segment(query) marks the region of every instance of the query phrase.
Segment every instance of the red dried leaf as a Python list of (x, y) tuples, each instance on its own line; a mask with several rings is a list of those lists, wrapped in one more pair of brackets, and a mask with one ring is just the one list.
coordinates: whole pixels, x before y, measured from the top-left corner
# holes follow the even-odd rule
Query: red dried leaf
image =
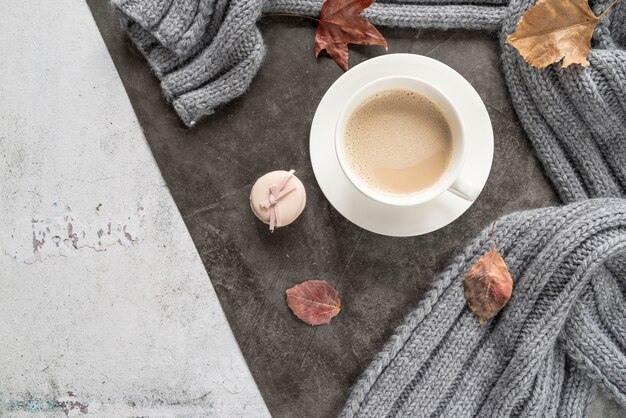
[(470, 309), (479, 319), (481, 325), (496, 315), (508, 302), (511, 296), (513, 283), (512, 278), (504, 261), (497, 249), (493, 248), (478, 259), (468, 272), (464, 281), (464, 294)]
[(381, 45), (387, 49), (387, 42), (374, 26), (367, 21), (360, 13), (372, 4), (375, 0), (327, 0), (323, 3), (320, 13), (320, 20), (317, 28), (315, 41), (316, 57), (323, 49), (344, 71), (348, 71), (348, 44), (373, 45)]
[(309, 280), (286, 290), (287, 304), (298, 318), (310, 325), (315, 325), (328, 324), (332, 318), (338, 314), (341, 308), (341, 304), (337, 290), (327, 282), (322, 280)]

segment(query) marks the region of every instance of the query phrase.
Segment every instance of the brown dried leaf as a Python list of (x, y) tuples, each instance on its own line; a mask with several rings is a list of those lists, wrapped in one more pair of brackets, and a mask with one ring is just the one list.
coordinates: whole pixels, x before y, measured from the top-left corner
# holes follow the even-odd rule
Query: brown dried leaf
[(464, 280), (464, 294), (470, 309), (479, 319), (481, 326), (488, 320), (495, 316), (507, 303), (511, 297), (513, 284), (512, 279), (505, 262), (498, 251), (494, 248), (480, 257), (468, 272)]
[(587, 0), (538, 0), (534, 6), (527, 10), (520, 20), (517, 30), (507, 38), (507, 42), (516, 48), (529, 64), (537, 68), (544, 68), (563, 59), (563, 67), (567, 67), (572, 64), (589, 65), (587, 58), (591, 45), (592, 34), (601, 16), (596, 16), (590, 8)]
[(322, 5), (319, 22), (316, 33), (315, 44), (317, 57), (322, 50), (326, 50), (328, 54), (344, 71), (348, 71), (348, 44), (373, 45), (381, 45), (387, 49), (387, 42), (374, 26), (367, 21), (360, 13), (372, 4), (375, 0), (326, 0)]
[(315, 325), (328, 324), (332, 318), (340, 312), (341, 304), (337, 290), (327, 282), (322, 280), (309, 280), (286, 290), (287, 304), (298, 318), (310, 325)]

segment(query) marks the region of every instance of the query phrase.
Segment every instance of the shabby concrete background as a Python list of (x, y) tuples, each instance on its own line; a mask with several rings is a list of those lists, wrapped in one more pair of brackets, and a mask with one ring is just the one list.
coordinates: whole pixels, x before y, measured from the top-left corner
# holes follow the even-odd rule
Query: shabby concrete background
[[(499, 49), (495, 39), (485, 34), (462, 31), (432, 31), (380, 29), (389, 42), (389, 51), (428, 55), (455, 68), (473, 84), (487, 105), (495, 133), (495, 155), (492, 173), (480, 198), (466, 214), (449, 226), (426, 236), (402, 239), (379, 236), (357, 228), (335, 211), (325, 199), (314, 179), (308, 155), (309, 130), (313, 114), (324, 92), (342, 73), (340, 68), (326, 57), (314, 61), (314, 23), (300, 18), (264, 17), (259, 23), (269, 52), (247, 95), (225, 106), (192, 130), (185, 129), (160, 93), (158, 82), (139, 53), (132, 47), (111, 8), (99, 0), (88, 0), (156, 159), (208, 271), (241, 348), (272, 414), (277, 417), (332, 417), (339, 411), (360, 373), (440, 272), (476, 233), (499, 216), (518, 210), (555, 204), (557, 200), (515, 116), (499, 66)], [(272, 234), (251, 214), (247, 200), (253, 181), (270, 170), (295, 168), (307, 191), (307, 208), (297, 222)], [(285, 303), (284, 289), (308, 279), (325, 279), (337, 286), (344, 308), (329, 326), (310, 328), (294, 318)], [(383, 52), (380, 48), (351, 46), (351, 66)], [(626, 416), (614, 403), (601, 401), (596, 404), (597, 417)]]
[(0, 416), (63, 416), (70, 415), (119, 416), (269, 416), (268, 412), (235, 341), (201, 261), (147, 145), (132, 108), (85, 1), (76, 0), (8, 2), (0, 0)]

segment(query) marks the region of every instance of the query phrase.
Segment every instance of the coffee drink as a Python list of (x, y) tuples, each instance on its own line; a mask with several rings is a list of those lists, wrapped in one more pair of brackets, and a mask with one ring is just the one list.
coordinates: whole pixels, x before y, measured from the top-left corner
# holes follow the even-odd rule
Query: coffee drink
[(425, 96), (410, 90), (395, 89), (382, 91), (367, 99), (355, 109), (348, 119), (343, 137), (343, 144), (346, 158), (354, 174), (370, 187), (380, 192), (395, 195), (403, 195), (415, 193), (426, 189), (436, 183), (446, 170), (453, 151), (453, 140), (449, 124), (440, 108)]

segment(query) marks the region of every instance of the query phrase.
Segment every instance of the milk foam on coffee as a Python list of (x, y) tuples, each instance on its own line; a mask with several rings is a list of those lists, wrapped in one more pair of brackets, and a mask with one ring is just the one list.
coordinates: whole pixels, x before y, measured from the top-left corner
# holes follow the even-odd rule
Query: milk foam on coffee
[(352, 170), (361, 180), (374, 189), (389, 194), (411, 194), (425, 189), (437, 182), (446, 169), (452, 153), (452, 137), (450, 127), (444, 115), (437, 105), (424, 96), (414, 91), (397, 89), (383, 91), (369, 98), (356, 109), (349, 118), (344, 133), (344, 148), (346, 157)]

